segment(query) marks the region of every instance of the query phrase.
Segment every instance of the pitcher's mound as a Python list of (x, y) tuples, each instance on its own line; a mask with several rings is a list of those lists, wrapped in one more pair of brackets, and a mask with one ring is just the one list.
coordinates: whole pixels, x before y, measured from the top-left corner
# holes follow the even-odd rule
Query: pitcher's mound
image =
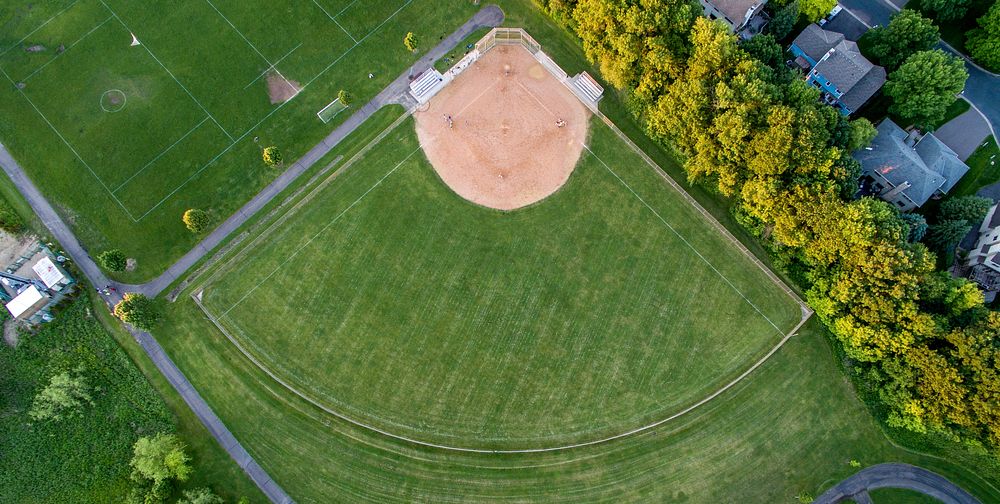
[(483, 206), (510, 211), (534, 203), (557, 191), (568, 179), (579, 158), (587, 132), (589, 111), (568, 89), (538, 63), (524, 47), (516, 45), (497, 47), (485, 54), (430, 101), (426, 110), (415, 113), (417, 134), (426, 155), (443, 181), (461, 197)]

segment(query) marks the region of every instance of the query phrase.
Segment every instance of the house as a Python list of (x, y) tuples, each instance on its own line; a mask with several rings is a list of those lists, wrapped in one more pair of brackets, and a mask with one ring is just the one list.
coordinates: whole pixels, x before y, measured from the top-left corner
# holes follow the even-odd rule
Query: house
[(807, 73), (806, 81), (821, 90), (823, 101), (837, 107), (843, 114), (848, 115), (856, 111), (878, 92), (886, 81), (886, 73), (884, 68), (873, 64), (861, 54), (856, 43), (846, 39), (843, 34), (823, 29), (818, 24), (809, 24), (793, 41), (789, 49), (795, 58), (794, 63)]
[(861, 163), (863, 174), (862, 185), (866, 193), (875, 195), (895, 205), (902, 211), (907, 211), (920, 207), (932, 197), (940, 197), (947, 193), (969, 169), (952, 150), (931, 134), (920, 135), (916, 131), (908, 133), (889, 119), (885, 119), (877, 127), (877, 135), (870, 146), (856, 152), (852, 155)]
[(986, 292), (987, 301), (992, 301), (1000, 287), (1000, 210), (995, 203), (990, 209), (978, 229), (978, 238), (974, 247), (968, 253), (966, 265), (969, 269), (969, 277), (981, 286)]
[(713, 20), (722, 20), (730, 29), (734, 33), (738, 34), (741, 38), (748, 39), (762, 31), (768, 20), (767, 15), (763, 11), (763, 7), (767, 0), (699, 0), (705, 16)]

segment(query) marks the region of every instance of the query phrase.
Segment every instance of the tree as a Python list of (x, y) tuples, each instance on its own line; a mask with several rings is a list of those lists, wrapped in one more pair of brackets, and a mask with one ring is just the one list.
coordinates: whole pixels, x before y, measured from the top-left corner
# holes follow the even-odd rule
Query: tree
[(907, 241), (912, 242), (917, 242), (922, 240), (926, 233), (928, 228), (928, 225), (925, 219), (922, 215), (915, 213), (905, 213), (900, 215), (900, 219), (908, 226)]
[(759, 34), (759, 35), (740, 41), (739, 46), (752, 57), (768, 67), (775, 68), (780, 68), (783, 62), (783, 48), (776, 42), (775, 37), (769, 34)]
[(208, 213), (203, 210), (197, 209), (187, 209), (182, 216), (182, 220), (188, 230), (194, 233), (200, 233), (206, 230), (210, 224), (210, 217)]
[(93, 404), (85, 378), (81, 376), (72, 376), (69, 372), (64, 372), (51, 377), (49, 384), (36, 395), (28, 413), (31, 418), (37, 421), (51, 420), (56, 421), (81, 414), (82, 407), (86, 404)]
[(109, 249), (98, 255), (98, 261), (102, 267), (109, 271), (117, 272), (124, 271), (127, 265), (127, 257), (120, 249)]
[(890, 75), (884, 88), (886, 94), (894, 100), (889, 111), (900, 116), (920, 128), (925, 129), (942, 120), (948, 107), (957, 99), (956, 95), (964, 88), (968, 75), (961, 60), (940, 50), (918, 52), (912, 56), (897, 70)]
[(416, 35), (412, 32), (408, 32), (404, 38), (403, 42), (405, 47), (410, 51), (415, 52), (418, 47), (418, 41)]
[(966, 234), (972, 229), (972, 225), (966, 220), (949, 220), (930, 226), (926, 237), (926, 241), (930, 247), (945, 256), (951, 255), (957, 245)]
[(126, 293), (123, 298), (114, 308), (114, 315), (124, 322), (143, 330), (149, 330), (156, 326), (161, 317), (158, 309), (152, 300), (142, 294), (136, 293)]
[(186, 481), (193, 471), (189, 464), (190, 458), (185, 452), (185, 445), (173, 434), (158, 433), (152, 437), (142, 437), (137, 440), (134, 446), (134, 455), (131, 461), (133, 469), (133, 479), (151, 481), (157, 484), (174, 480), (181, 481)]
[(825, 17), (837, 4), (837, 0), (801, 0), (800, 8), (802, 15), (806, 17), (808, 21), (815, 22)]
[(220, 497), (216, 495), (208, 488), (203, 487), (193, 490), (187, 490), (183, 492), (183, 499), (178, 500), (177, 504), (224, 504), (224, 500)]
[(971, 224), (976, 224), (982, 221), (985, 217), (993, 203), (991, 199), (986, 198), (973, 195), (962, 196), (949, 198), (942, 203), (938, 212), (938, 222), (950, 220), (964, 220)]
[(782, 40), (786, 38), (795, 26), (800, 14), (800, 9), (798, 0), (792, 0), (792, 1), (776, 10), (771, 20), (767, 25), (768, 31), (778, 40)]
[(337, 95), (337, 99), (341, 104), (345, 106), (349, 106), (353, 98), (346, 90), (341, 89)]
[(888, 25), (871, 29), (863, 37), (870, 47), (870, 53), (879, 63), (891, 71), (897, 68), (913, 54), (931, 49), (937, 42), (940, 36), (939, 30), (930, 19), (924, 17), (916, 11), (908, 9), (904, 9), (893, 15)]
[(262, 158), (265, 164), (270, 167), (280, 167), (283, 163), (283, 157), (279, 149), (275, 146), (270, 146), (263, 149)]
[(872, 141), (877, 135), (877, 130), (873, 124), (866, 118), (859, 118), (849, 122), (849, 132), (847, 141), (845, 147), (848, 151), (854, 151), (870, 145)]
[(966, 46), (971, 55), (977, 62), (993, 72), (1000, 72), (1000, 2), (994, 2), (988, 11), (976, 21), (980, 27), (968, 32)]
[(920, 0), (920, 8), (926, 12), (931, 12), (939, 21), (947, 21), (960, 19), (965, 15), (968, 7), (968, 0)]

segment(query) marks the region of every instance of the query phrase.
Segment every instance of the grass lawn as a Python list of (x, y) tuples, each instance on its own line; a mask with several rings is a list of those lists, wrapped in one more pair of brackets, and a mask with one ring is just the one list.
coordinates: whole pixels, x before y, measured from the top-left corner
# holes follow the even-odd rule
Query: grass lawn
[(774, 346), (800, 319), (799, 306), (721, 236), (598, 120), (593, 120), (589, 149), (566, 186), (553, 196), (528, 209), (504, 214), (467, 203), (443, 185), (420, 151), (409, 120), (272, 235), (268, 235), (216, 277), (204, 291), (203, 302), (229, 333), (276, 374), (319, 402), (359, 420), (418, 439), (477, 448), (525, 448), (577, 442), (629, 430), (684, 408), (726, 383)]
[(940, 500), (912, 490), (891, 488), (884, 488), (868, 492), (874, 504), (941, 504)]
[[(131, 0), (50, 0), (0, 7), (0, 115), (10, 119), (0, 124), (0, 137), (91, 251), (117, 247), (138, 260), (138, 270), (118, 277), (134, 282), (154, 277), (198, 240), (181, 225), (180, 216), (187, 207), (204, 208), (220, 221), (280, 173), (264, 167), (260, 160), (261, 145), (278, 145), (292, 162), (350, 115), (342, 113), (326, 125), (315, 114), (344, 88), (362, 105), (442, 37), (469, 18), (478, 8), (468, 1), (400, 0), (357, 2), (350, 0), (280, 1), (188, 0), (154, 3)], [(279, 73), (303, 89), (290, 101), (271, 104), (267, 89), (267, 75)], [(412, 54), (401, 45), (406, 31), (415, 31), (423, 42), (421, 50)], [(133, 32), (143, 45), (129, 47)], [(45, 51), (27, 52), (25, 47), (44, 46)]]
[(996, 159), (1000, 151), (994, 137), (990, 136), (973, 153), (966, 161), (969, 170), (950, 192), (948, 196), (956, 196), (973, 195), (981, 188), (1000, 181), (1000, 159)]

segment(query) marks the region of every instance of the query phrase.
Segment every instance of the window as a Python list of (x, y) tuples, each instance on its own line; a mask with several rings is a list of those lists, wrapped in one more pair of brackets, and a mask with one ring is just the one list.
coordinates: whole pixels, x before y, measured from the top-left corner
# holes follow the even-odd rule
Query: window
[(719, 18), (713, 13), (712, 12), (709, 16), (711, 20), (715, 20)]
[(825, 86), (829, 87), (831, 84), (831, 82), (830, 81), (826, 81), (825, 84)]
[(901, 201), (897, 201), (895, 202), (899, 207), (903, 207), (905, 206), (903, 202)]

